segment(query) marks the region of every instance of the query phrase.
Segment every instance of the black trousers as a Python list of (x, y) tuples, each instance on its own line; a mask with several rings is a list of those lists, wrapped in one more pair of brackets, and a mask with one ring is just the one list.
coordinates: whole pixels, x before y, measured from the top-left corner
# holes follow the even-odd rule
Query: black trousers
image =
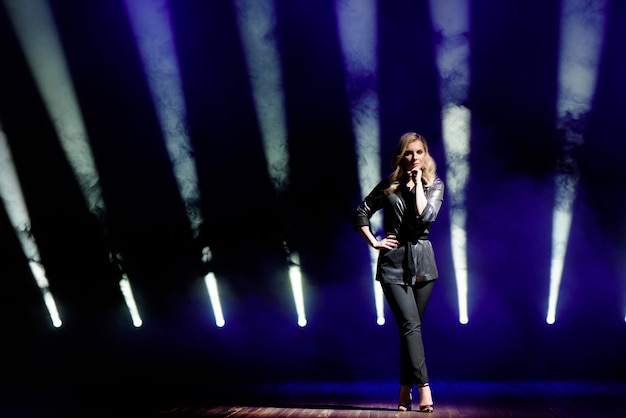
[(410, 386), (429, 383), (422, 337), (422, 321), (434, 284), (434, 280), (423, 282), (419, 282), (412, 286), (408, 285), (382, 283), (383, 292), (393, 314), (400, 334), (400, 385)]

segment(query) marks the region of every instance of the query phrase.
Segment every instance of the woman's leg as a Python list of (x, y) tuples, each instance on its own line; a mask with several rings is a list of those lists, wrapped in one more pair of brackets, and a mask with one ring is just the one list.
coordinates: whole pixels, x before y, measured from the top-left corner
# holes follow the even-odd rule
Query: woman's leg
[(421, 329), (421, 321), (433, 287), (434, 281), (420, 282), (413, 286), (390, 284), (382, 284), (383, 292), (394, 316), (400, 335), (400, 384), (404, 386), (422, 385), (428, 382), (428, 375), (425, 360)]
[(415, 301), (419, 311), (420, 319), (423, 320), (425, 311), (430, 298), (435, 280), (430, 280), (432, 281), (419, 282), (413, 286)]

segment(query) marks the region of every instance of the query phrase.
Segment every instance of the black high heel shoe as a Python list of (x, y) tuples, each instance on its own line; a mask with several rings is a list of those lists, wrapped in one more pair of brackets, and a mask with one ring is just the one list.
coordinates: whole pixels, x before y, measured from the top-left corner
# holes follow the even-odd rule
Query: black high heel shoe
[(398, 411), (404, 412), (412, 410), (412, 402), (411, 387), (406, 386), (402, 386), (399, 392), (399, 396)]
[[(428, 413), (433, 413), (434, 411), (434, 406), (431, 402), (431, 404), (427, 404), (421, 405), (423, 404), (418, 405), (418, 410), (419, 412)], [(418, 388), (422, 388), (429, 387), (429, 383), (424, 383), (426, 384), (419, 385)], [(432, 398), (432, 392), (431, 394), (431, 400)]]
[(409, 403), (399, 403), (398, 406), (398, 411), (404, 412), (411, 411), (412, 409), (412, 405), (409, 401)]

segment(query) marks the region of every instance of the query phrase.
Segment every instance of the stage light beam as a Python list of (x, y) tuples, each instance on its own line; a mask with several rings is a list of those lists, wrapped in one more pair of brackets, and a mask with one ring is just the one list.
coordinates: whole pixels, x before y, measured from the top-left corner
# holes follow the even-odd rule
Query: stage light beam
[(121, 281), (120, 279), (119, 285), (132, 318), (133, 325), (137, 328), (141, 327), (143, 323), (137, 306), (135, 300), (130, 282), (126, 274), (123, 274)]
[(62, 147), (75, 174), (90, 210), (99, 214), (104, 205), (99, 184), (99, 177), (87, 138), (88, 137), (81, 112), (52, 14), (46, 0), (31, 0), (27, 2), (19, 0), (7, 0), (5, 3), (20, 43), (51, 120), (58, 135)]
[(598, 65), (604, 41), (604, 22), (606, 17), (607, 0), (562, 0), (561, 7), (560, 56), (558, 78), (557, 127), (563, 136), (562, 150), (555, 177), (555, 200), (553, 212), (552, 239), (552, 249), (550, 269), (550, 281), (546, 322), (553, 325), (556, 320), (556, 313), (572, 219), (572, 212), (579, 178), (577, 162), (573, 151), (584, 142), (584, 132), (596, 87)]
[(446, 184), (450, 202), (448, 206), (450, 215), (452, 255), (456, 279), (459, 316), (459, 322), (466, 325), (469, 321), (468, 295), (469, 291), (469, 277), (468, 273), (465, 194), (470, 171), (469, 161), (471, 133), (471, 111), (463, 105), (467, 100), (469, 89), (470, 72), (469, 68), (470, 44), (469, 0), (430, 0), (430, 9), (432, 29), (436, 34), (437, 41), (434, 46), (439, 77), (440, 100), (442, 105), (442, 131), (445, 149), (447, 166)]
[(233, 2), (250, 82), (258, 121), (261, 133), (268, 172), (275, 188), (279, 193), (284, 191), (288, 185), (289, 179), (289, 158), (287, 138), (287, 128), (281, 64), (281, 57), (276, 42), (276, 27), (277, 23), (275, 7), (273, 0), (237, 0)]
[[(104, 222), (105, 205), (100, 186), (99, 177), (89, 143), (87, 133), (71, 78), (52, 13), (47, 0), (33, 0), (28, 2), (17, 0), (6, 0), (5, 5), (32, 74), (39, 90), (64, 152), (72, 169), (88, 208), (103, 224)], [(129, 281), (127, 287), (131, 286)]]
[(214, 314), (215, 322), (216, 326), (220, 327), (220, 328), (225, 326), (225, 319), (223, 313), (218, 289), (216, 276), (213, 272), (209, 272), (205, 277), (205, 283), (212, 306)]
[[(346, 74), (346, 87), (350, 105), (352, 129), (355, 135), (358, 173), (360, 190), (363, 198), (379, 182), (381, 174), (379, 99), (378, 95), (377, 16), (376, 2), (372, 0), (341, 0), (334, 3), (342, 51), (343, 63)], [(377, 325), (385, 325), (384, 299), (381, 287), (375, 279), (377, 266), (378, 251), (370, 248), (369, 254)], [(376, 212), (370, 220), (370, 228), (379, 239), (384, 233), (382, 223), (382, 213)]]
[(206, 286), (214, 317), (215, 325), (221, 328), (225, 326), (225, 318), (223, 312), (218, 289), (218, 284), (217, 279), (213, 271), (211, 271), (211, 262), (213, 256), (209, 246), (204, 246), (201, 251), (202, 255), (201, 260), (205, 267), (207, 272), (204, 277), (205, 286)]
[(38, 246), (35, 239), (30, 230), (31, 224), (30, 218), (21, 187), (13, 161), (12, 154), (6, 137), (0, 126), (0, 196), (21, 245), (23, 253), (27, 259), (32, 275), (41, 291), (44, 302), (54, 327), (58, 328), (62, 326), (62, 321), (54, 298), (49, 288), (49, 282), (40, 255)]
[[(233, 2), (254, 102), (264, 148), (267, 170), (275, 191), (280, 199), (289, 186), (289, 160), (286, 117), (280, 54), (276, 42), (276, 12), (273, 0), (237, 0)], [(307, 324), (305, 310), (302, 275), (298, 254), (285, 242), (283, 242), (289, 265), (288, 270), (298, 323), (302, 328)]]
[(465, 191), (467, 180), (469, 176), (469, 128), (471, 115), (469, 110), (462, 106), (448, 105), (443, 111), (443, 134), (446, 151), (446, 157), (448, 168), (446, 184), (451, 197), (449, 206), (452, 252), (457, 288), (459, 316), (459, 322), (466, 325), (469, 321), (468, 306), (468, 278), (467, 255), (466, 213), (465, 204)]
[(191, 227), (195, 238), (203, 221), (200, 209), (200, 194), (192, 143), (186, 131), (187, 121), (187, 114), (178, 62), (176, 47), (170, 14), (169, 0), (139, 1), (125, 0), (126, 9), (137, 46), (142, 60), (144, 72), (148, 83), (168, 154)]
[(307, 323), (303, 294), (303, 285), (302, 274), (299, 262), (299, 257), (297, 253), (290, 254), (292, 263), (289, 267), (289, 275), (295, 303), (298, 320), (298, 325), (301, 327), (305, 327)]
[[(187, 113), (182, 84), (168, 0), (156, 0), (149, 2), (125, 0), (126, 10), (139, 52), (142, 59), (143, 67), (162, 132), (168, 154), (194, 238), (198, 238), (203, 221), (200, 203), (200, 191), (192, 143), (187, 133)], [(218, 282), (214, 273), (210, 271), (204, 276), (216, 325), (222, 328), (225, 324), (218, 289)], [(208, 268), (207, 254), (211, 251), (206, 245), (202, 250), (201, 259)]]

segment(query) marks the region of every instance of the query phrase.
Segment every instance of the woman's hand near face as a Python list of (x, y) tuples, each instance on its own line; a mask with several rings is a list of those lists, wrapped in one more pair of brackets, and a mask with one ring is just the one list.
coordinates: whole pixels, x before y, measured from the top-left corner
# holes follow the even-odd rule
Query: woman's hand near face
[(407, 173), (408, 176), (415, 186), (416, 185), (421, 183), (422, 175), (422, 168), (418, 168), (412, 170)]

